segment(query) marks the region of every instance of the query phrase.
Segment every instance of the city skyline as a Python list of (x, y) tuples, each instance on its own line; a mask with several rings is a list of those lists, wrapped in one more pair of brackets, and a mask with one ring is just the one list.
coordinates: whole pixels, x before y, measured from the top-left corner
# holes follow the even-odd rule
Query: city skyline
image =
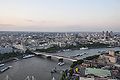
[(120, 22), (119, 24), (120, 18), (120, 4), (119, 6), (120, 2), (119, 0), (99, 0), (101, 1), (95, 0), (72, 0), (49, 0), (26, 0), (11, 0), (13, 1), (7, 0), (3, 0), (5, 1), (0, 1), (0, 31), (32, 31), (51, 32), (61, 32), (84, 31), (110, 31), (119, 32), (120, 30)]

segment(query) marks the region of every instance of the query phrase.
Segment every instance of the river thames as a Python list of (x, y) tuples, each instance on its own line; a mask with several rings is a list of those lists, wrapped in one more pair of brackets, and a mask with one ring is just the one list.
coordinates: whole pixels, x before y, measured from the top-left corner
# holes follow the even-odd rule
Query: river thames
[[(70, 61), (64, 60), (65, 64), (66, 65), (60, 66), (57, 65), (58, 61), (57, 59), (52, 59), (50, 60), (43, 57), (31, 57), (33, 58), (24, 59), (14, 62), (5, 63), (5, 66), (12, 66), (11, 68), (4, 72), (0, 74), (0, 80), (5, 80), (5, 77), (8, 75), (10, 79), (11, 80), (26, 80), (24, 79), (28, 76), (34, 76), (36, 80), (51, 80), (53, 76), (54, 76), (56, 80), (59, 80), (61, 75), (61, 72), (56, 73), (52, 74), (51, 75), (51, 70), (56, 67), (57, 69), (61, 70), (65, 69), (64, 70), (69, 68), (69, 66), (73, 63)], [(99, 54), (101, 54), (97, 52), (99, 51), (103, 51), (114, 50), (120, 50), (120, 48), (118, 47), (114, 48), (102, 48), (96, 49), (80, 50), (69, 51), (65, 52), (55, 53), (52, 55), (56, 54), (66, 56), (68, 57), (71, 56), (78, 54), (86, 53), (86, 54), (80, 57), (77, 58), (80, 59), (81, 59), (88, 56)]]

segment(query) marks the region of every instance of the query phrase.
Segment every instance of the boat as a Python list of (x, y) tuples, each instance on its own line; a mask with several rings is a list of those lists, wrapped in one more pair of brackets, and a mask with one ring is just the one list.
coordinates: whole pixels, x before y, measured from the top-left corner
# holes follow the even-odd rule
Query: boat
[(34, 55), (27, 55), (22, 58), (24, 59), (34, 57)]
[(101, 51), (96, 51), (99, 53), (101, 53)]
[(62, 66), (66, 63), (62, 62), (59, 62), (58, 65), (60, 66)]
[(72, 51), (69, 49), (64, 49), (63, 52)]
[(66, 51), (70, 51), (70, 49), (66, 49)]
[(50, 73), (56, 73), (57, 72), (56, 67), (50, 71), (52, 72)]
[(83, 53), (86, 54), (88, 53)]
[(1, 73), (7, 70), (11, 67), (13, 66), (8, 66), (0, 70)]
[(52, 79), (53, 80), (55, 80), (54, 76)]
[(60, 62), (57, 64), (60, 65), (62, 63)]
[(37, 79), (33, 76), (28, 76), (23, 80), (35, 80)]
[(81, 54), (77, 54), (76, 57), (79, 57), (80, 55)]
[(86, 54), (87, 53), (84, 53), (80, 54), (80, 56), (82, 56)]
[(87, 47), (84, 47), (80, 48), (80, 50), (85, 50), (89, 48)]
[(36, 80), (34, 76), (31, 76), (31, 80)]
[(7, 67), (12, 68), (14, 66), (9, 66)]
[(63, 62), (59, 65), (62, 66), (66, 63)]
[(78, 54), (74, 57), (77, 57), (85, 55), (87, 53), (80, 53), (82, 54)]
[(6, 64), (0, 64), (0, 67), (2, 67)]
[(30, 76), (27, 76), (25, 80), (30, 80)]
[(8, 75), (5, 77), (5, 80), (11, 80)]

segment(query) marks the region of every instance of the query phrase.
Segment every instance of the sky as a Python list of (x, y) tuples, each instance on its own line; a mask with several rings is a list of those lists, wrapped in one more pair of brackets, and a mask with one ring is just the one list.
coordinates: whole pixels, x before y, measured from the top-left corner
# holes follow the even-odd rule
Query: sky
[(99, 32), (104, 30), (119, 32), (120, 30), (120, 0), (0, 0), (0, 31), (32, 31), (51, 32), (63, 32), (68, 31), (66, 32), (79, 31), (99, 31)]

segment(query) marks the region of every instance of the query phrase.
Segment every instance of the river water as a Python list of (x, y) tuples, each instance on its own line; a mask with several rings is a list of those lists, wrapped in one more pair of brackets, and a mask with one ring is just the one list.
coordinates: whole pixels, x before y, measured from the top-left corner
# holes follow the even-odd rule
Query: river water
[(56, 55), (64, 56), (68, 57), (78, 55), (76, 54), (81, 54), (85, 53), (85, 55), (77, 57), (77, 59), (82, 59), (86, 57), (94, 55), (100, 54), (102, 53), (98, 53), (100, 52), (98, 51), (103, 52), (103, 51), (108, 52), (109, 50), (113, 50), (118, 51), (116, 50), (120, 51), (120, 47), (117, 47), (113, 48), (103, 48), (89, 49), (79, 50), (69, 51), (57, 53), (55, 53), (55, 55), (58, 54)]
[(53, 75), (56, 79), (57, 80), (61, 79), (60, 78), (60, 74), (62, 73), (57, 73), (51, 74), (51, 70), (55, 67), (57, 67), (57, 69), (61, 69), (60, 70), (69, 68), (69, 67), (71, 63), (71, 62), (64, 63), (66, 64), (63, 66), (59, 66), (57, 65), (58, 61), (54, 59), (50, 60), (49, 60), (45, 58), (31, 57), (33, 58), (31, 58), (20, 60), (16, 62), (12, 62), (5, 64), (6, 66), (9, 65), (13, 66), (13, 67), (4, 72), (0, 74), (0, 80), (5, 80), (6, 75), (8, 75), (11, 80), (26, 80), (24, 79), (28, 76), (33, 76), (37, 79), (35, 80), (51, 80)]
[[(28, 76), (33, 76), (37, 79), (35, 80), (51, 80), (53, 76), (54, 76), (56, 80), (59, 80), (61, 75), (61, 73), (60, 72), (52, 74), (51, 75), (51, 70), (55, 67), (60, 70), (66, 69), (70, 67), (69, 66), (73, 63), (69, 61), (66, 61), (65, 59), (65, 65), (63, 66), (59, 66), (57, 65), (58, 61), (57, 59), (52, 59), (50, 60), (43, 57), (33, 57), (31, 58), (20, 60), (16, 62), (10, 62), (5, 64), (5, 66), (8, 66), (9, 65), (13, 67), (9, 69), (8, 70), (0, 74), (0, 80), (5, 80), (5, 77), (8, 75), (10, 79), (11, 80), (26, 80), (24, 79)], [(80, 57), (77, 58), (80, 59), (81, 59), (85, 57), (97, 54), (101, 54), (97, 52), (99, 51), (103, 51), (114, 50), (120, 50), (120, 48), (118, 47), (116, 48), (104, 48), (94, 49), (82, 50), (66, 51), (68, 52), (54, 53), (56, 54), (65, 56), (69, 57), (67, 56), (72, 56), (78, 54), (86, 53), (86, 54)]]

